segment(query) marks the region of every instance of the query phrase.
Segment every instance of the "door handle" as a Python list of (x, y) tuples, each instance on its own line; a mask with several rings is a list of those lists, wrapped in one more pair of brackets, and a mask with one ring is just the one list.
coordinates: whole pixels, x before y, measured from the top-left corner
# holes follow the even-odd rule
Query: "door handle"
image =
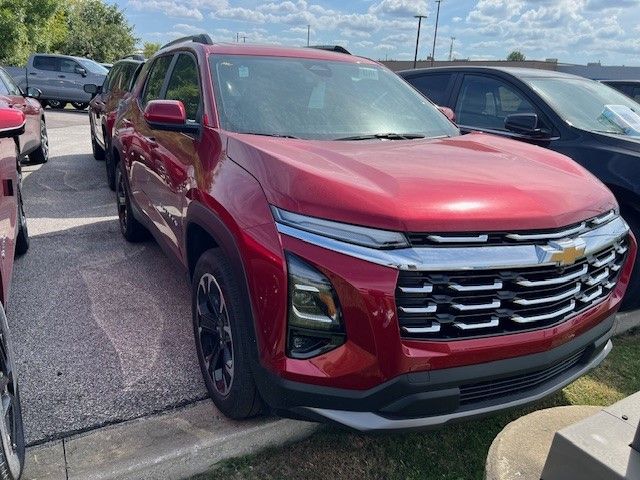
[(30, 72), (29, 75), (35, 76), (38, 74), (35, 72)]
[(58, 78), (66, 78), (66, 76), (64, 75), (58, 75)]

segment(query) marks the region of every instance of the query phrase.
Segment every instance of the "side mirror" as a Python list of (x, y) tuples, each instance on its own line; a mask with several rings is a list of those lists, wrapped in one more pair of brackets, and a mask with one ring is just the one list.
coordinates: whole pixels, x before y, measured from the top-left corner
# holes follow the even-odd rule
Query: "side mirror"
[(538, 116), (534, 113), (522, 113), (518, 114), (512, 114), (507, 116), (505, 120), (505, 128), (511, 132), (532, 137), (543, 137), (549, 132), (546, 132), (542, 129), (538, 127)]
[(144, 111), (144, 116), (146, 121), (152, 129), (189, 133), (195, 133), (200, 130), (198, 124), (187, 123), (187, 119), (185, 107), (181, 101), (173, 100), (153, 100), (148, 103)]
[(75, 71), (76, 74), (80, 74), (81, 76), (86, 77), (87, 73), (87, 71), (85, 68), (81, 67), (75, 67), (74, 71)]
[(454, 112), (451, 108), (448, 107), (438, 106), (438, 110), (446, 116), (452, 123), (456, 123), (456, 116)]
[(102, 87), (95, 84), (85, 84), (83, 87), (84, 91), (92, 95), (96, 95), (102, 92)]
[(18, 136), (24, 133), (26, 118), (24, 113), (20, 110), (8, 108), (0, 108), (0, 138), (6, 138)]
[(40, 89), (33, 87), (28, 87), (25, 96), (30, 98), (39, 99), (42, 95), (42, 93)]

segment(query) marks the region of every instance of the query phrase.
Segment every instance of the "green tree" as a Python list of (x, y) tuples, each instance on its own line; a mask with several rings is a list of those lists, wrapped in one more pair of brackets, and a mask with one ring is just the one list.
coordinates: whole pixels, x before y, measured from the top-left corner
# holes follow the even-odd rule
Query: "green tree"
[(68, 33), (65, 40), (59, 47), (60, 53), (88, 57), (100, 62), (112, 62), (124, 56), (133, 52), (137, 39), (133, 33), (133, 26), (129, 24), (123, 11), (119, 9), (117, 5), (110, 5), (101, 0), (72, 0), (67, 7), (67, 25)]
[(31, 53), (38, 51), (49, 51), (53, 46), (54, 39), (66, 36), (66, 26), (63, 15), (58, 15), (60, 4), (57, 0), (0, 0), (0, 58), (0, 63), (7, 63), (17, 65), (23, 64)]
[(150, 58), (161, 48), (161, 44), (156, 42), (144, 42), (143, 47), (143, 54), (146, 59)]
[(522, 52), (518, 50), (513, 50), (507, 57), (507, 61), (521, 62), (526, 60), (525, 56)]

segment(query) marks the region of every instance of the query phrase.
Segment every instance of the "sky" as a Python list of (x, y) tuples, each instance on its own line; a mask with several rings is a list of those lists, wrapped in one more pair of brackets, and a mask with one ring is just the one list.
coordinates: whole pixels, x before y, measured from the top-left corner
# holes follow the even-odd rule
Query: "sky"
[[(298, 46), (306, 45), (308, 24), (312, 44), (340, 44), (356, 54), (376, 59), (410, 60), (414, 57), (417, 26), (416, 14), (428, 15), (422, 24), (419, 58), (425, 58), (431, 54), (437, 3), (433, 0), (291, 0), (285, 1), (221, 0), (111, 0), (123, 9), (141, 41), (166, 42), (181, 36), (207, 32), (217, 41), (240, 41)], [(453, 57), (468, 59), (505, 59), (510, 51), (518, 49), (529, 59), (558, 58), (561, 62), (581, 64), (598, 61), (608, 65), (640, 65), (640, 0), (442, 0), (435, 59), (448, 59), (453, 36)]]

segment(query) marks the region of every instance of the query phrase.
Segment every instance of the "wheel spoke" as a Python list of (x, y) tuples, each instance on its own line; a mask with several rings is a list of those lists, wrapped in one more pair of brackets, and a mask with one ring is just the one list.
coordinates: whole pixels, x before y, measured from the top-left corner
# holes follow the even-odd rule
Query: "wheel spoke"
[(208, 313), (202, 313), (200, 316), (200, 327), (205, 331), (213, 333), (217, 333), (217, 328), (218, 320), (216, 316)]

